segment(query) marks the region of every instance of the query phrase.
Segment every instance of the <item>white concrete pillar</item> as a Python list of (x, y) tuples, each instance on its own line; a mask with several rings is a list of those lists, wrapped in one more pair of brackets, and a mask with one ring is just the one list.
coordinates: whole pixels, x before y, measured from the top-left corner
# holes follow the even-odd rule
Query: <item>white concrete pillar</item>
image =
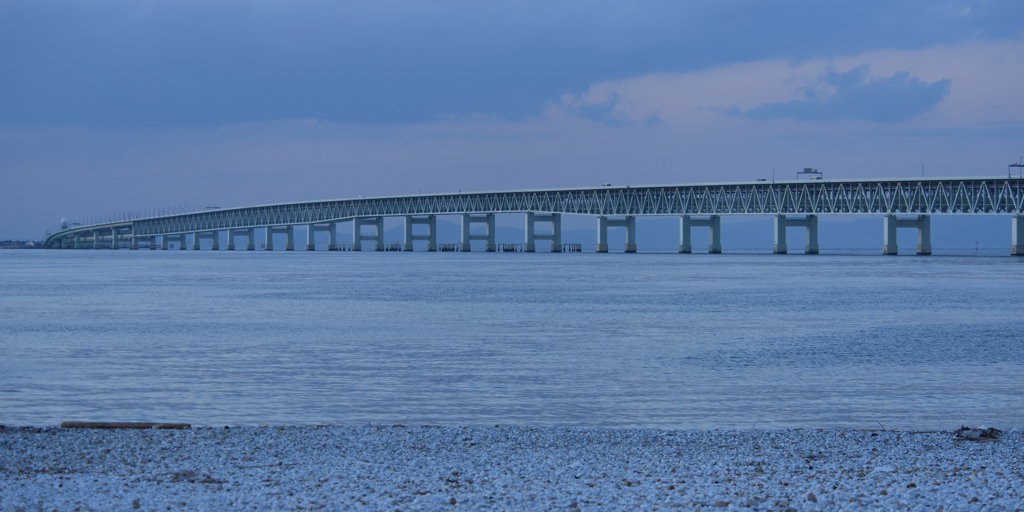
[(245, 229), (227, 229), (227, 251), (235, 250), (235, 237), (240, 236), (246, 236), (247, 240), (246, 250), (255, 250), (255, 245), (254, 228), (249, 228)]
[(273, 250), (273, 234), (286, 234), (286, 239), (285, 250), (288, 251), (294, 250), (293, 226), (290, 225), (282, 227), (267, 226), (265, 233), (266, 237), (265, 250)]
[(73, 248), (78, 249), (82, 247), (82, 234), (79, 232), (75, 232), (73, 236), (74, 236)]
[(1024, 217), (1019, 215), (1013, 217), (1011, 220), (1011, 255), (1024, 256)]
[(472, 218), (470, 214), (461, 214), (461, 235), (460, 250), (463, 252), (471, 252), (471, 234)]
[(361, 243), (362, 239), (362, 235), (361, 231), (363, 223), (362, 222), (363, 219), (357, 217), (352, 219), (353, 225), (353, 232), (352, 251), (357, 252), (362, 251)]
[(211, 250), (215, 251), (219, 250), (219, 231), (211, 231)]
[(118, 228), (111, 228), (111, 249), (114, 250), (118, 249), (119, 236)]
[(193, 233), (192, 236), (192, 250), (196, 251), (200, 250), (200, 238), (199, 233)]
[(717, 215), (711, 216), (709, 228), (710, 228), (709, 239), (709, 254), (719, 254), (722, 252), (721, 237), (721, 217)]
[(898, 255), (897, 234), (897, 219), (895, 215), (887, 215), (883, 217), (883, 254), (890, 255)]
[[(361, 242), (364, 240), (371, 240), (375, 242), (374, 251), (384, 251), (383, 232), (383, 217), (367, 217), (359, 218), (353, 218), (353, 251), (361, 251)], [(371, 236), (362, 234), (362, 226), (372, 226), (376, 227), (376, 233)]]
[(403, 247), (403, 251), (413, 251), (413, 217), (410, 215), (405, 215), (404, 218), (404, 226)]
[(99, 231), (92, 231), (93, 241), (93, 249), (99, 249), (100, 247), (100, 236)]
[(930, 216), (926, 215), (920, 215), (917, 220), (918, 236), (918, 241), (916, 251), (918, 255), (928, 255), (932, 254), (932, 248), (930, 240)]
[(562, 252), (561, 213), (551, 213), (552, 233), (552, 252)]
[(131, 237), (131, 242), (130, 249), (133, 250), (138, 250), (138, 237)]
[(160, 249), (163, 250), (168, 250), (168, 244), (169, 240), (167, 235), (162, 235), (161, 238), (161, 242)]
[(774, 237), (773, 254), (787, 254), (788, 251), (786, 235), (787, 224), (785, 215), (776, 215), (774, 218)]
[[(561, 233), (561, 213), (541, 214), (537, 214), (533, 212), (527, 212), (526, 217), (526, 242), (524, 245), (524, 252), (536, 252), (536, 240), (550, 240), (552, 243), (551, 248), (551, 252), (561, 252), (562, 248)], [(551, 234), (536, 235), (535, 227), (538, 222), (551, 224)], [(493, 214), (490, 214), (488, 223), (491, 234), (494, 232), (493, 227)], [(496, 248), (495, 240), (493, 236), (488, 237), (488, 246)]]
[(596, 252), (601, 253), (608, 253), (608, 242), (607, 235), (608, 231), (607, 217), (603, 216), (598, 216), (597, 221), (597, 241)]
[(690, 216), (684, 215), (680, 217), (679, 227), (680, 225), (680, 235), (679, 253), (684, 254), (688, 254), (692, 253), (692, 248), (690, 226)]
[(626, 236), (625, 253), (634, 253), (637, 251), (636, 240), (636, 219), (633, 215), (626, 217)]
[(328, 251), (335, 251), (338, 249), (336, 235), (336, 223), (331, 222), (324, 225), (318, 225), (315, 223), (307, 225), (307, 238), (306, 251), (315, 251), (315, 234), (318, 232), (328, 232)]
[(533, 212), (526, 212), (525, 217), (525, 231), (524, 252), (535, 252), (535, 223), (534, 219), (535, 215)]
[(808, 215), (806, 218), (805, 254), (819, 254), (818, 235), (818, 215)]

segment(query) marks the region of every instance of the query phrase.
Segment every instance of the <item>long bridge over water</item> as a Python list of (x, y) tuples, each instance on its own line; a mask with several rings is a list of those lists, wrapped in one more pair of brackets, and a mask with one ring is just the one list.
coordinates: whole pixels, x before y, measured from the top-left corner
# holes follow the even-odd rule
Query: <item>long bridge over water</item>
[[(818, 253), (818, 217), (822, 215), (882, 215), (882, 254), (897, 254), (896, 229), (915, 228), (918, 234), (917, 254), (931, 254), (931, 215), (1011, 215), (1011, 254), (1024, 255), (1024, 178), (940, 178), (928, 179), (763, 181), (710, 184), (627, 186), (412, 195), (287, 203), (148, 216), (123, 215), (112, 220), (84, 225), (65, 225), (46, 238), (45, 245), (57, 248), (118, 248), (121, 241), (130, 241), (130, 247), (166, 248), (175, 242), (184, 250), (190, 237), (193, 249), (199, 250), (201, 240), (211, 240), (210, 248), (218, 250), (221, 231), (227, 234), (227, 250), (236, 250), (236, 239), (244, 236), (246, 250), (255, 250), (255, 228), (265, 228), (265, 250), (272, 250), (275, 235), (285, 236), (285, 250), (294, 250), (293, 226), (307, 226), (306, 250), (316, 250), (315, 233), (327, 233), (327, 250), (362, 250), (365, 242), (376, 251), (391, 249), (413, 251), (413, 241), (426, 240), (428, 251), (451, 249), (469, 252), (472, 240), (484, 240), (486, 251), (502, 250), (495, 238), (495, 213), (521, 213), (525, 215), (525, 238), (519, 249), (534, 253), (537, 240), (550, 240), (552, 252), (562, 252), (561, 223), (562, 214), (588, 215), (597, 217), (597, 252), (608, 252), (607, 228), (626, 228), (625, 252), (636, 252), (636, 218), (643, 216), (678, 216), (680, 220), (680, 253), (692, 252), (691, 227), (710, 226), (709, 253), (721, 253), (721, 217), (729, 215), (771, 215), (774, 219), (774, 253), (787, 253), (786, 228), (794, 226), (806, 228), (805, 253)], [(461, 238), (457, 244), (438, 244), (436, 219), (440, 214), (461, 216)], [(383, 222), (385, 217), (404, 217), (404, 238), (398, 247), (385, 247)], [(337, 223), (353, 222), (352, 244), (338, 244)], [(540, 234), (534, 229), (538, 223), (551, 226), (550, 233)], [(473, 224), (486, 225), (485, 234), (471, 234)]]

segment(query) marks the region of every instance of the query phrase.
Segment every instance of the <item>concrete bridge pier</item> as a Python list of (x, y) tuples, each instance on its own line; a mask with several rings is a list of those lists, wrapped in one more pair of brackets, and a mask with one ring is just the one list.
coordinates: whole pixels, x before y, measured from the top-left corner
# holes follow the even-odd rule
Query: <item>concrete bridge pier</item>
[(717, 215), (713, 215), (706, 219), (694, 219), (687, 215), (680, 217), (680, 240), (679, 253), (692, 253), (691, 236), (691, 227), (710, 227), (709, 244), (709, 253), (714, 254), (722, 253), (721, 242), (721, 217)]
[(167, 250), (169, 242), (178, 242), (178, 250), (186, 250), (186, 234), (179, 234), (177, 235), (163, 235), (161, 238), (161, 250)]
[(139, 250), (139, 242), (146, 242), (148, 245), (148, 249), (152, 250), (156, 250), (155, 236), (132, 236), (130, 250)]
[(119, 228), (113, 227), (111, 229), (111, 250), (115, 250), (119, 249), (118, 245), (120, 237)]
[[(436, 215), (429, 215), (425, 217), (417, 217), (410, 215), (405, 215), (403, 251), (413, 251), (413, 241), (422, 240), (427, 240), (427, 251), (437, 251), (437, 238)], [(427, 225), (428, 231), (426, 235), (413, 235), (413, 227), (416, 225)]]
[(307, 238), (306, 251), (315, 251), (315, 232), (326, 232), (329, 234), (328, 251), (337, 251), (338, 247), (337, 246), (336, 223), (331, 222), (324, 225), (313, 224), (309, 224), (307, 228)]
[(598, 216), (598, 235), (597, 252), (608, 253), (607, 231), (609, 227), (624, 227), (626, 231), (625, 253), (636, 253), (636, 224), (634, 216), (628, 216), (623, 219), (610, 219), (605, 216)]
[(1013, 255), (1024, 256), (1024, 216), (1013, 216), (1011, 226), (1012, 230), (1011, 253)]
[[(481, 240), (485, 241), (485, 252), (496, 252), (495, 219), (495, 215), (492, 213), (477, 216), (470, 214), (462, 214), (462, 225), (460, 251), (469, 252), (471, 249), (471, 240)], [(486, 224), (486, 234), (482, 235), (471, 235), (471, 228), (472, 224)]]
[(75, 232), (74, 235), (73, 248), (77, 249), (82, 248), (83, 244), (82, 239), (82, 233), (78, 232)]
[[(526, 212), (525, 227), (525, 240), (523, 252), (535, 252), (536, 248), (535, 244), (536, 240), (550, 240), (552, 243), (551, 248), (551, 252), (562, 252), (561, 229), (561, 214), (557, 213), (547, 214), (537, 214), (533, 212)], [(538, 222), (550, 222), (552, 226), (552, 230), (551, 234), (545, 235), (537, 235), (535, 232), (535, 224)]]
[(227, 229), (227, 245), (226, 250), (232, 251), (235, 250), (235, 236), (247, 236), (247, 241), (246, 250), (255, 250), (255, 245), (254, 228), (243, 228), (241, 229)]
[(896, 215), (886, 215), (883, 219), (883, 254), (892, 255), (898, 254), (897, 233), (897, 228), (917, 228), (918, 236), (918, 241), (916, 249), (916, 254), (921, 255), (930, 255), (932, 251), (930, 240), (930, 217), (927, 215), (920, 215), (913, 219), (898, 219)]
[(294, 250), (293, 226), (289, 225), (281, 227), (267, 226), (265, 233), (265, 244), (264, 249), (269, 251), (273, 249), (273, 234), (286, 234), (286, 243), (285, 250), (290, 251)]
[(802, 219), (787, 218), (785, 215), (776, 215), (774, 221), (774, 240), (773, 253), (778, 254), (788, 254), (788, 248), (786, 230), (787, 227), (806, 227), (805, 246), (805, 254), (819, 254), (818, 233), (818, 220), (817, 215), (808, 215)]
[(219, 231), (211, 231), (209, 232), (197, 232), (193, 233), (193, 239), (192, 250), (200, 250), (200, 244), (201, 240), (207, 239), (211, 240), (211, 250), (219, 250)]
[[(375, 242), (375, 251), (384, 251), (383, 231), (384, 233), (383, 225), (384, 217), (357, 217), (353, 219), (353, 240), (352, 251), (361, 251), (362, 247), (361, 242), (365, 240), (371, 240)], [(362, 226), (375, 226), (375, 235), (362, 235)]]

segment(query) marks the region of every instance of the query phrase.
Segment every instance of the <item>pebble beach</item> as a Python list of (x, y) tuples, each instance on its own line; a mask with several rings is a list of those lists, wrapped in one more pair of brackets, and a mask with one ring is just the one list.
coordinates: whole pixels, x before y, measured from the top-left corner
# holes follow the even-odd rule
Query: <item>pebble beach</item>
[(1021, 510), (1024, 505), (1024, 469), (1021, 431), (1006, 431), (996, 442), (957, 440), (952, 432), (911, 432), (840, 430), (743, 430), (739, 431), (480, 426), (465, 427), (371, 425), (363, 426), (205, 427), (179, 430), (8, 428), (0, 430), (0, 511), (169, 510), (619, 510)]

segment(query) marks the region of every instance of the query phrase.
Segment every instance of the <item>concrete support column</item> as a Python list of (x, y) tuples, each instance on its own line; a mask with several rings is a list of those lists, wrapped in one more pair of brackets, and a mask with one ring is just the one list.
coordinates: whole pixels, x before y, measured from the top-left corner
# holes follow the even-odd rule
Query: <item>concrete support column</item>
[(471, 252), (471, 232), (472, 218), (470, 214), (461, 214), (461, 230), (460, 251), (465, 252)]
[[(436, 215), (430, 215), (423, 217), (415, 217), (411, 215), (406, 215), (405, 219), (403, 243), (403, 251), (413, 251), (413, 242), (419, 240), (423, 240), (427, 241), (427, 250), (432, 252), (437, 250), (436, 224)], [(428, 230), (426, 235), (414, 235), (414, 225), (426, 225)]]
[[(467, 252), (471, 250), (470, 245), (472, 240), (483, 240), (485, 243), (485, 251), (493, 253), (496, 249), (495, 214), (489, 213), (482, 215), (462, 214), (462, 221), (461, 244), (461, 251)], [(472, 235), (471, 230), (472, 224), (485, 224), (487, 232), (483, 235)]]
[[(383, 230), (383, 217), (357, 217), (353, 219), (353, 251), (361, 251), (361, 242), (365, 240), (371, 240), (375, 242), (375, 251), (384, 251)], [(362, 235), (362, 226), (375, 226), (376, 230), (375, 234), (371, 236)]]
[(897, 235), (897, 219), (895, 215), (886, 215), (883, 219), (883, 254), (888, 255), (894, 255), (898, 254)]
[(786, 235), (786, 226), (787, 228), (786, 217), (783, 215), (776, 215), (774, 218), (774, 235), (773, 254), (787, 254), (788, 250)]
[(244, 229), (227, 229), (227, 247), (226, 249), (230, 251), (235, 250), (235, 236), (246, 236), (247, 240), (246, 250), (255, 250), (255, 245), (254, 228), (248, 228)]
[(111, 228), (111, 249), (114, 250), (118, 249), (119, 236), (119, 232), (118, 228)]
[(139, 242), (146, 242), (149, 250), (157, 250), (156, 240), (156, 236), (132, 236), (131, 241), (131, 249), (136, 250), (139, 248)]
[(559, 213), (551, 213), (552, 231), (552, 252), (560, 252), (562, 251), (561, 214)]
[(932, 254), (932, 248), (930, 240), (930, 216), (924, 215), (920, 215), (917, 220), (918, 236), (918, 241), (916, 249), (916, 253), (919, 255), (928, 255)]
[(817, 215), (808, 215), (806, 218), (805, 254), (819, 254), (818, 235), (818, 219)]
[(1018, 215), (1013, 217), (1011, 221), (1011, 254), (1013, 255), (1024, 256), (1024, 217)]
[[(193, 233), (193, 250), (200, 250), (200, 244), (201, 240), (207, 239), (211, 240), (211, 250), (219, 250), (219, 234), (217, 230), (204, 233), (198, 232)], [(233, 249), (230, 236), (229, 237), (229, 244)]]
[(636, 240), (636, 218), (632, 216), (628, 216), (626, 219), (626, 240), (624, 253), (634, 253), (637, 251)]
[(289, 225), (282, 227), (278, 227), (268, 226), (266, 229), (266, 237), (265, 250), (273, 250), (273, 234), (286, 234), (286, 243), (285, 250), (288, 251), (294, 250), (293, 226)]
[(526, 212), (525, 217), (525, 229), (524, 252), (535, 252), (535, 225), (534, 220), (535, 214), (532, 212)]
[(325, 225), (309, 224), (307, 227), (307, 238), (306, 251), (315, 251), (315, 233), (320, 232), (326, 232), (329, 234), (328, 251), (334, 251), (338, 250), (336, 236), (336, 223), (331, 222)]
[(413, 217), (409, 215), (404, 216), (403, 235), (403, 251), (413, 251)]
[(897, 228), (916, 228), (918, 233), (918, 240), (916, 251), (917, 255), (930, 255), (932, 251), (930, 240), (930, 216), (926, 215), (920, 215), (913, 219), (897, 219), (895, 215), (887, 215), (884, 219), (884, 237), (883, 254), (898, 254), (898, 249), (896, 243), (896, 234)]
[(597, 252), (608, 252), (607, 231), (608, 227), (624, 227), (626, 231), (625, 253), (636, 253), (636, 221), (634, 216), (628, 216), (621, 220), (609, 219), (604, 216), (598, 216), (598, 243)]
[(787, 218), (785, 215), (776, 215), (774, 221), (774, 241), (773, 253), (778, 254), (786, 254), (788, 251), (786, 232), (786, 227), (805, 227), (805, 254), (819, 254), (818, 235), (818, 219), (816, 215), (808, 215), (802, 219)]
[(691, 234), (691, 228), (705, 226), (709, 227), (709, 243), (708, 250), (710, 254), (717, 254), (722, 252), (721, 243), (721, 217), (716, 215), (711, 216), (707, 219), (693, 219), (689, 216), (684, 215), (680, 219), (680, 240), (679, 253), (692, 253)]
[(100, 247), (99, 243), (100, 237), (99, 231), (92, 231), (93, 243), (93, 249), (99, 249)]
[(607, 231), (608, 227), (607, 222), (607, 217), (603, 216), (599, 216), (597, 219), (597, 241), (596, 252), (601, 253), (607, 253), (608, 251)]
[[(536, 240), (550, 240), (552, 243), (551, 248), (551, 252), (561, 252), (562, 248), (561, 227), (561, 213), (541, 214), (537, 214), (533, 212), (526, 212), (526, 239), (524, 245), (524, 252), (536, 252)], [(539, 222), (547, 222), (551, 223), (551, 234), (537, 235), (535, 229), (535, 225)]]
[(80, 232), (75, 232), (74, 235), (73, 248), (77, 249), (82, 247), (82, 236)]

